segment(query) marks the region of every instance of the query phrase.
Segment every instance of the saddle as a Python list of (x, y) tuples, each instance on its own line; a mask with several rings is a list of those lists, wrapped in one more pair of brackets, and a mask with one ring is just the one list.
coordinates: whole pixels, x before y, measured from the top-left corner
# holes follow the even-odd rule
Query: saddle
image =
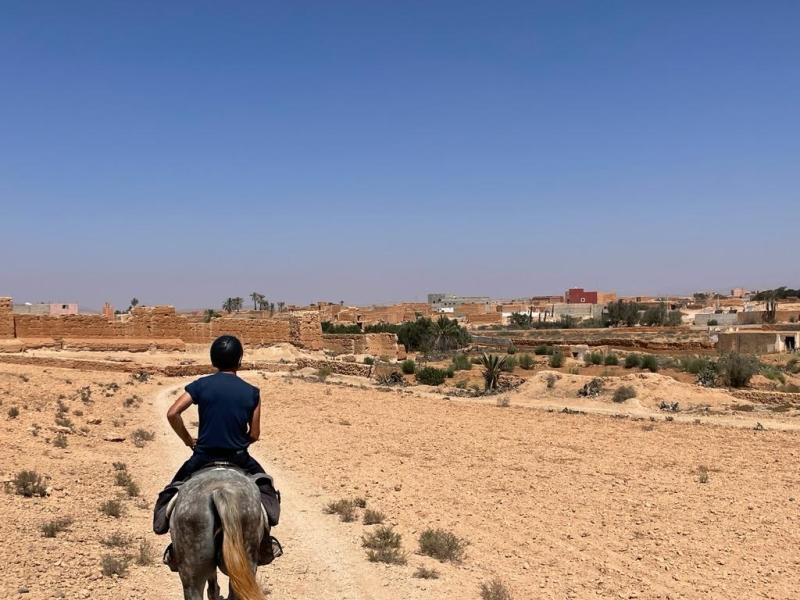
[[(194, 477), (203, 473), (216, 470), (224, 469), (236, 471), (247, 477), (258, 488), (259, 482), (263, 481), (267, 481), (274, 486), (274, 481), (272, 477), (266, 473), (248, 474), (246, 471), (234, 464), (226, 461), (215, 461), (206, 465), (202, 468), (190, 475), (186, 480), (172, 484), (167, 487), (176, 490), (176, 492), (167, 505), (166, 512), (166, 517), (169, 520), (173, 511), (181, 490), (182, 485)], [(265, 526), (269, 521), (268, 516), (263, 504), (259, 503), (263, 519)]]

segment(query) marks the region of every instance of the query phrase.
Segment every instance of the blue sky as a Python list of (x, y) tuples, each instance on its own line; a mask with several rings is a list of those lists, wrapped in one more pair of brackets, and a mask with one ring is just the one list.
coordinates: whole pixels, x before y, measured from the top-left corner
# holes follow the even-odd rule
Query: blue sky
[(22, 301), (73, 301), (98, 309), (106, 299), (123, 309), (134, 295), (144, 303), (196, 307), (218, 306), (226, 297), (261, 291), (271, 300), (298, 304), (322, 300), (367, 304), (419, 299), (433, 291), (513, 297), (560, 292), (574, 286), (625, 293), (686, 293), (701, 289), (800, 285), (798, 210), (800, 206), (800, 4), (793, 2), (504, 2), (366, 0), (362, 2), (3, 2), (0, 35), (0, 293)]

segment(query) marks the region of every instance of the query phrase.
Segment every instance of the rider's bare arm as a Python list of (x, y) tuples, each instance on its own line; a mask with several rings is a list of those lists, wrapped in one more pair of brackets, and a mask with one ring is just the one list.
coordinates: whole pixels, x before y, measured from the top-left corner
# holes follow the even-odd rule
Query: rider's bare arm
[(190, 448), (194, 448), (196, 441), (188, 432), (184, 424), (181, 414), (191, 406), (192, 402), (192, 398), (189, 393), (185, 392), (172, 404), (167, 413), (167, 418), (172, 428), (184, 443)]
[(254, 411), (253, 415), (251, 419), (249, 433), (249, 439), (250, 443), (254, 443), (258, 441), (260, 436), (260, 418), (261, 406), (260, 401)]

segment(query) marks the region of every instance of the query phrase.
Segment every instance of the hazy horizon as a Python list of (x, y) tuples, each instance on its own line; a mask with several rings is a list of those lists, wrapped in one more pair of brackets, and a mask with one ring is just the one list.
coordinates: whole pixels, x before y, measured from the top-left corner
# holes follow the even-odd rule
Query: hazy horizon
[(429, 292), (513, 298), (562, 293), (569, 287), (652, 295), (800, 285), (795, 214), (800, 206), (800, 80), (795, 76), (800, 53), (800, 4), (782, 3), (508, 2), (240, 2), (108, 3), (95, 0), (73, 3), (50, 1), (8, 4), (0, 25), (3, 143), (0, 147), (0, 236), (4, 257), (0, 266), (0, 294), (20, 302), (72, 302), (97, 311), (106, 300), (123, 310), (135, 295), (143, 304), (219, 308), (225, 297), (264, 293), (271, 302), (303, 305), (322, 300), (360, 305), (426, 300)]

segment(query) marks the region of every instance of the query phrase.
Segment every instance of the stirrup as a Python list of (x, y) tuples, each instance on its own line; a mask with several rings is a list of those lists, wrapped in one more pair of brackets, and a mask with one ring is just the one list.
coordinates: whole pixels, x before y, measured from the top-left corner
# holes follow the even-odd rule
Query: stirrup
[(168, 566), (172, 572), (178, 572), (178, 568), (174, 561), (174, 558), (172, 554), (173, 545), (171, 542), (166, 548), (163, 555), (162, 559), (162, 563)]
[(283, 551), (282, 546), (278, 540), (274, 537), (270, 535), (270, 539), (272, 547), (273, 554), (273, 558), (278, 558), (283, 555)]
[(271, 564), (274, 560), (283, 554), (283, 550), (281, 544), (275, 537), (271, 536), (267, 539), (265, 535), (260, 544), (258, 560), (257, 562), (258, 566), (263, 566)]

